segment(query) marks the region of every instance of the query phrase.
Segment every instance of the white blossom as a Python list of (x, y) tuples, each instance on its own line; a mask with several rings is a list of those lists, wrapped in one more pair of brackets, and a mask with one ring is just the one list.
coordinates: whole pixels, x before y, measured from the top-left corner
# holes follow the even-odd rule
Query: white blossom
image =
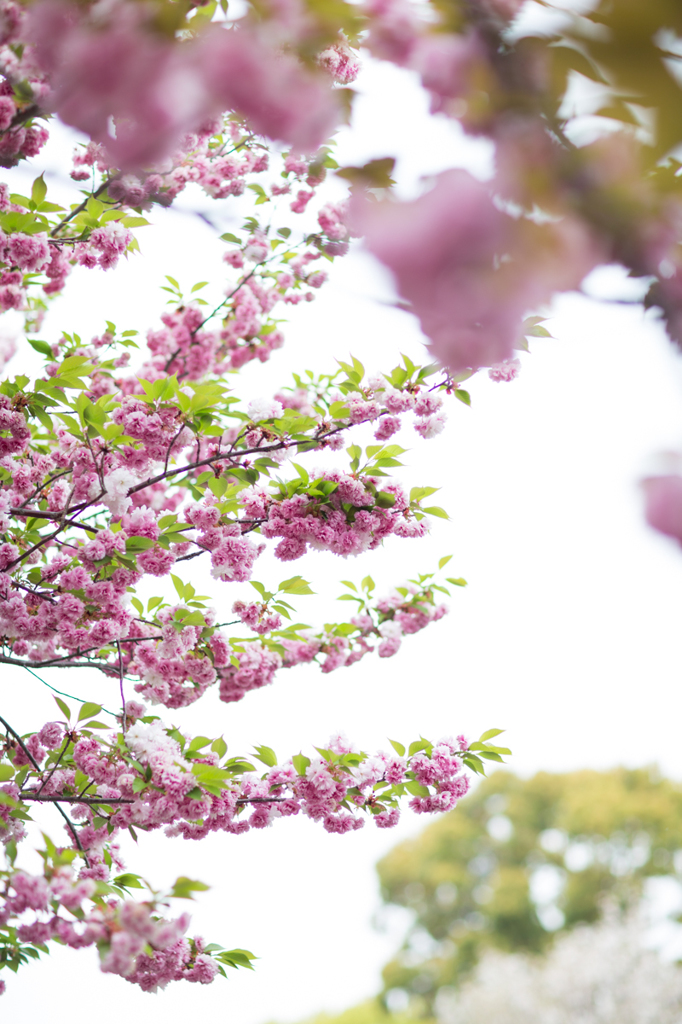
[(250, 402), (247, 411), (249, 416), (254, 422), (281, 417), (283, 412), (283, 405), (278, 401), (270, 399), (258, 398)]
[(622, 1024), (680, 1024), (682, 1020), (682, 970), (643, 945), (642, 936), (647, 927), (641, 915), (634, 914), (624, 921), (612, 915), (597, 925), (580, 927), (560, 937), (547, 955), (541, 958), (518, 954), (507, 955), (491, 951), (484, 954), (474, 974), (459, 990), (441, 989), (437, 1002), (439, 1024)]
[(113, 516), (125, 515), (132, 503), (132, 499), (128, 497), (128, 490), (139, 482), (136, 475), (125, 467), (120, 467), (104, 476), (104, 485), (106, 492), (100, 501), (110, 509)]

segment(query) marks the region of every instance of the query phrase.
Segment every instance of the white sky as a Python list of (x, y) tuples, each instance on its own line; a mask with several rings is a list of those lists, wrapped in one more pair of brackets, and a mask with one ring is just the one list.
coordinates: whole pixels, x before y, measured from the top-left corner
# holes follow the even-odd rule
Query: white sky
[[(450, 616), (417, 636), (407, 638), (397, 659), (372, 659), (325, 677), (306, 666), (281, 674), (275, 685), (227, 707), (211, 693), (195, 707), (165, 716), (190, 731), (225, 735), (234, 753), (267, 742), (283, 757), (342, 731), (368, 749), (385, 747), (387, 735), (401, 740), (505, 727), (515, 772), (651, 764), (682, 780), (682, 747), (679, 741), (679, 620), (682, 555), (673, 544), (645, 529), (637, 481), (654, 453), (682, 443), (680, 362), (652, 317), (635, 307), (571, 295), (555, 303), (550, 326), (557, 340), (537, 340), (517, 382), (497, 385), (482, 376), (471, 383), (473, 409), (453, 401), (447, 432), (427, 444), (405, 429), (405, 482), (443, 487), (436, 500), (450, 511), (450, 522), (436, 521), (426, 542), (389, 541), (384, 549), (345, 563), (326, 553), (284, 567), (265, 554), (255, 576), (269, 584), (300, 570), (320, 596), (300, 600), (301, 618), (314, 623), (329, 615), (338, 577), (358, 579), (370, 572), (382, 590), (454, 553), (448, 570), (469, 580), (469, 588), (452, 594)], [(9, 979), (2, 1013), (31, 1021), (48, 1015), (54, 1024), (70, 1024), (75, 1008), (93, 1001), (100, 1024), (148, 1017), (175, 1024), (192, 1017), (258, 1024), (270, 1019), (289, 1023), (321, 1009), (339, 1010), (377, 991), (380, 968), (397, 946), (404, 917), (381, 914), (388, 931), (376, 932), (371, 923), (379, 904), (373, 865), (394, 844), (428, 822), (407, 814), (397, 829), (331, 836), (307, 820), (290, 819), (242, 837), (216, 836), (195, 845), (146, 835), (135, 853), (124, 843), (129, 866), (162, 885), (185, 873), (214, 887), (194, 904), (193, 930), (227, 946), (245, 946), (261, 957), (255, 972), (239, 972), (206, 988), (179, 984), (154, 997), (97, 970), (96, 953), (63, 950)], [(391, 281), (371, 259), (358, 253), (338, 262), (316, 303), (292, 311), (285, 347), (265, 367), (250, 365), (242, 375), (247, 393), (268, 395), (287, 383), (291, 370), (330, 368), (351, 350), (371, 371), (391, 368), (399, 351), (424, 359), (416, 321), (390, 307)], [(167, 212), (157, 217), (159, 227), (139, 234), (144, 255), (114, 274), (76, 272), (43, 335), (51, 339), (58, 327), (99, 334), (107, 317), (123, 328), (153, 325), (162, 306), (157, 287), (168, 272), (187, 284), (218, 275), (221, 246), (198, 219)], [(376, 66), (365, 73), (366, 96), (356, 116), (355, 133), (342, 139), (343, 157), (354, 162), (400, 150), (401, 192), (414, 195), (420, 176), (459, 163), (484, 176), (491, 165), (486, 147), (461, 140), (449, 123), (426, 118), (426, 101), (407, 74)], [(20, 730), (35, 728), (55, 715), (50, 693), (20, 669), (3, 668), (1, 711)], [(63, 690), (116, 704), (113, 683), (54, 669), (45, 677)], [(221, 610), (251, 590), (248, 586), (221, 588), (193, 561), (191, 581), (210, 587)], [(627, 295), (628, 284), (617, 271), (607, 271), (591, 281), (596, 294)], [(42, 823), (57, 838), (60, 828), (47, 809)], [(17, 356), (10, 370), (33, 366), (32, 357)]]

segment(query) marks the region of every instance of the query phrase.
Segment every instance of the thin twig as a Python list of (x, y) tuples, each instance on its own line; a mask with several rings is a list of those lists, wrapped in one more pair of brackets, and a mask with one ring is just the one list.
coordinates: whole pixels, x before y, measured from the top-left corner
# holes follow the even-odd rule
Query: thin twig
[(260, 797), (248, 798), (238, 798), (236, 802), (239, 805), (250, 803), (260, 803), (283, 802), (291, 798), (283, 797)]
[[(27, 748), (19, 734), (0, 716), (0, 721), (5, 727), (7, 731), (13, 735), (37, 772), (41, 772), (40, 767)], [(83, 855), (87, 866), (90, 867), (89, 861), (86, 853), (82, 846), (74, 825), (60, 806), (55, 802), (56, 808), (65, 821), (75, 841), (77, 846)]]
[[(86, 699), (79, 698), (73, 695), (64, 692), (57, 689), (45, 681), (30, 668), (26, 665), (22, 666), (40, 682), (55, 693), (81, 703), (89, 703)], [(102, 707), (103, 711), (113, 717), (117, 717), (114, 713), (107, 710), (106, 708)]]
[[(238, 461), (226, 453), (220, 453), (215, 455), (189, 463), (184, 466), (164, 472), (141, 483), (127, 491), (129, 496), (155, 483), (176, 475), (188, 472), (199, 467), (221, 461), (228, 461), (233, 465), (238, 467)], [(276, 444), (245, 449), (239, 452), (239, 457), (242, 458), (250, 454), (267, 455), (271, 452), (291, 447), (299, 447), (318, 443), (338, 433), (348, 429), (348, 423), (344, 425), (331, 429), (316, 437), (301, 441), (289, 440), (284, 440)]]
[[(10, 514), (18, 517), (62, 521), (65, 511), (68, 516), (69, 510), (67, 509), (60, 512), (51, 512), (38, 510), (30, 508), (15, 508), (13, 507), (9, 509)], [(93, 527), (74, 519), (67, 520), (67, 525), (75, 526), (95, 534), (100, 532), (98, 528)]]
[(76, 207), (54, 227), (50, 234), (54, 238), (65, 225), (81, 212), (86, 209), (88, 201), (92, 198), (95, 198), (104, 192), (112, 182), (116, 179), (118, 175), (114, 175), (105, 180), (100, 186)]
[(71, 741), (70, 736), (67, 735), (67, 738), (56, 762), (47, 775), (47, 776), (42, 782), (36, 794), (36, 798), (38, 797), (57, 769), (63, 757), (66, 752)]
[[(12, 658), (8, 656), (0, 655), (0, 663), (11, 664), (30, 669), (30, 665), (37, 667), (61, 667), (62, 663), (69, 662), (69, 665), (75, 665), (69, 659), (85, 655), (92, 651), (97, 651), (102, 649), (105, 645), (101, 644), (82, 650), (79, 648), (71, 655), (67, 655), (41, 662), (32, 662), (28, 663), (19, 659)], [(120, 642), (124, 643), (134, 643), (138, 642), (162, 640), (162, 635), (127, 638), (123, 638)], [(104, 666), (112, 670), (117, 667), (113, 664), (105, 661)], [(85, 665), (95, 665), (94, 661), (90, 663), (86, 662)], [(79, 667), (83, 667), (83, 663), (80, 663)], [(80, 700), (78, 697), (73, 699)]]
[(17, 112), (12, 119), (9, 126), (0, 133), (2, 135), (34, 117), (40, 116), (40, 109), (37, 103), (33, 103), (26, 107), (22, 110)]
[(124, 693), (123, 678), (123, 666), (121, 648), (119, 640), (116, 640), (116, 644), (118, 653), (119, 665), (119, 684), (122, 707), (122, 713), (121, 718), (123, 735), (125, 736), (126, 728), (126, 705)]
[(49, 795), (43, 796), (39, 795), (39, 790), (35, 793), (20, 793), (21, 800), (36, 802), (49, 802), (57, 804), (64, 803), (77, 803), (94, 806), (103, 806), (127, 804), (133, 804), (134, 800), (127, 798), (108, 798), (69, 796), (53, 796)]
[(37, 772), (42, 772), (39, 765), (31, 753), (21, 737), (9, 724), (5, 719), (0, 716), (0, 721), (5, 727), (8, 733), (9, 733), (17, 740), (25, 755), (31, 763)]
[(72, 468), (67, 468), (49, 478), (37, 487), (34, 490), (25, 500), (25, 501), (21, 507), (25, 507), (26, 504), (32, 500), (43, 490), (55, 481), (61, 477), (69, 474), (72, 472)]

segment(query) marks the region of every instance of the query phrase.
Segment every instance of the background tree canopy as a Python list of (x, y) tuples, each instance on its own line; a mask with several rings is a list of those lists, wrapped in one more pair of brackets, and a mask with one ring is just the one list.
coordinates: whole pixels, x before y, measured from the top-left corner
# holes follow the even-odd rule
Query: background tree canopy
[(682, 785), (661, 777), (655, 768), (601, 772), (586, 770), (562, 774), (539, 773), (526, 781), (504, 770), (482, 781), (474, 793), (454, 811), (428, 827), (417, 838), (401, 843), (378, 864), (383, 900), (410, 909), (416, 916), (402, 949), (384, 969), (384, 991), (379, 999), (362, 1004), (337, 1017), (322, 1015), (313, 1024), (397, 1024), (406, 1018), (386, 1011), (404, 1005), (410, 1017), (431, 1018), (436, 995), (443, 986), (457, 986), (473, 968), (486, 948), (509, 952), (545, 953), (557, 935), (579, 923), (597, 921), (606, 902), (625, 908), (638, 902), (647, 879), (655, 875), (673, 878), (682, 865)]

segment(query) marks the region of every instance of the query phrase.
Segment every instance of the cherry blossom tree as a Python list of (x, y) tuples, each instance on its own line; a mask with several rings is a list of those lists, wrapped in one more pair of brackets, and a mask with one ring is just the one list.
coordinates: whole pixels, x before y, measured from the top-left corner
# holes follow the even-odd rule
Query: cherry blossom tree
[[(183, 876), (169, 894), (151, 889), (136, 903), (129, 891), (148, 885), (121, 864), (116, 836), (163, 828), (169, 839), (260, 828), (283, 816), (304, 813), (335, 833), (358, 828), (364, 812), (382, 828), (395, 824), (403, 797), (419, 812), (448, 811), (468, 789), (464, 770), (505, 756), (491, 729), (478, 742), (417, 740), (371, 756), (339, 738), (281, 762), (268, 746), (233, 757), (223, 737), (193, 736), (150, 712), (162, 706), (176, 714), (216, 684), (224, 703), (236, 702), (296, 664), (314, 662), (327, 673), (367, 655), (394, 656), (404, 638), (443, 617), (442, 592), (465, 581), (428, 572), (377, 599), (372, 578), (344, 583), (356, 612), (349, 620), (315, 627), (295, 622), (290, 600), (311, 590), (299, 574), (266, 586), (252, 577), (266, 542), (282, 562), (322, 549), (345, 558), (425, 535), (430, 517), (447, 515), (429, 502), (433, 487), (406, 488), (389, 475), (404, 450), (389, 441), (407, 418), (424, 441), (443, 430), (446, 400), (471, 402), (461, 384), (484, 367), (495, 381), (513, 380), (519, 369), (513, 352), (544, 331), (538, 308), (602, 263), (619, 262), (646, 285), (645, 304), (660, 311), (673, 342), (680, 342), (678, 64), (682, 14), (673, 3), (597, 2), (580, 15), (543, 2), (529, 21), (517, 0), (464, 0), (450, 5), (387, 1), (255, 3), (233, 18), (227, 3), (38, 0), (30, 4), (0, 2), (0, 157), (9, 181), (0, 186), (0, 307), (24, 313), (26, 338), (45, 361), (41, 376), (8, 376), (0, 387), (0, 628), (3, 662), (34, 672), (46, 667), (96, 668), (113, 682), (112, 709), (82, 698), (58, 699), (59, 717), (22, 736), (3, 716), (0, 815), (7, 858), (0, 926), (2, 965), (14, 970), (55, 942), (99, 948), (103, 968), (151, 990), (174, 979), (209, 982), (226, 966), (249, 966), (252, 954), (184, 938), (189, 919), (163, 917), (164, 903), (201, 885)], [(109, 271), (134, 253), (149, 208), (170, 205), (190, 181), (217, 201), (251, 198), (240, 233), (224, 234), (224, 298), (213, 307), (169, 277), (170, 306), (145, 338), (103, 320), (101, 334), (85, 341), (65, 326), (56, 344), (39, 339), (43, 317), (75, 266)], [(372, 375), (352, 356), (326, 375), (298, 374), (276, 394), (244, 404), (227, 384), (248, 362), (265, 361), (283, 344), (282, 307), (312, 300), (326, 281), (325, 263), (342, 257), (358, 234), (392, 272), (403, 300), (418, 318), (437, 362), (415, 365), (410, 359)], [(361, 167), (337, 167), (330, 138), (348, 117), (361, 49), (420, 75), (434, 110), (495, 143), (496, 173), (487, 183), (451, 169), (412, 203), (392, 197), (392, 156)], [(39, 157), (53, 117), (84, 133), (73, 159), (74, 201), (65, 207), (49, 195)], [(258, 600), (234, 602), (232, 622), (221, 622), (179, 563), (207, 559), (217, 584), (251, 582)], [(67, 840), (44, 839), (42, 875), (21, 868), (21, 843), (37, 806), (45, 802), (62, 815)], [(680, 477), (675, 474), (648, 483), (652, 524), (681, 540)], [(11, 167), (35, 160), (30, 196), (13, 190)], [(348, 202), (330, 201), (323, 182), (331, 172), (349, 184)], [(143, 604), (135, 588), (150, 576), (173, 584)], [(579, 131), (588, 104), (597, 121), (590, 139)], [(369, 424), (377, 443), (362, 447), (353, 438)], [(326, 456), (319, 471), (306, 458), (315, 452)]]
[[(443, 618), (448, 587), (430, 572), (377, 597), (371, 577), (343, 584), (355, 611), (350, 620), (313, 627), (294, 621), (293, 599), (312, 592), (303, 576), (291, 575), (269, 589), (254, 577), (258, 557), (271, 540), (277, 559), (294, 562), (310, 550), (330, 551), (345, 559), (371, 551), (389, 537), (408, 541), (424, 536), (430, 517), (446, 514), (428, 501), (435, 488), (405, 488), (390, 476), (404, 449), (389, 442), (406, 416), (424, 440), (443, 430), (445, 397), (469, 398), (444, 368), (409, 361), (368, 379), (357, 358), (326, 375), (298, 375), (276, 395), (243, 403), (226, 382), (252, 360), (265, 362), (283, 342), (281, 308), (312, 300), (327, 277), (321, 266), (349, 249), (344, 208), (316, 194), (334, 160), (321, 143), (338, 116), (337, 81), (351, 80), (358, 64), (346, 45), (322, 48), (314, 71), (251, 29), (211, 25), (204, 8), (164, 29), (148, 23), (149, 14), (126, 3), (109, 12), (48, 4), (32, 11), (4, 4), (3, 159), (7, 166), (38, 157), (52, 110), (91, 137), (74, 152), (72, 179), (85, 187), (68, 208), (53, 201), (41, 172), (26, 196), (1, 185), (2, 309), (23, 311), (27, 341), (45, 361), (40, 375), (8, 375), (0, 386), (1, 661), (38, 676), (43, 668), (97, 669), (112, 682), (111, 708), (55, 689), (56, 718), (23, 735), (1, 714), (0, 831), (6, 855), (0, 916), (0, 965), (13, 971), (57, 942), (76, 948), (97, 945), (103, 969), (151, 991), (175, 979), (209, 983), (228, 967), (251, 967), (252, 953), (186, 937), (189, 915), (165, 916), (167, 904), (206, 886), (184, 875), (165, 893), (123, 866), (116, 839), (123, 829), (136, 838), (160, 828), (168, 838), (200, 839), (215, 830), (237, 835), (301, 812), (336, 834), (360, 828), (367, 815), (382, 829), (396, 824), (402, 799), (420, 814), (450, 810), (469, 788), (464, 768), (482, 772), (484, 759), (500, 760), (507, 750), (488, 743), (500, 730), (491, 730), (477, 742), (422, 739), (371, 756), (340, 737), (281, 762), (268, 745), (235, 757), (223, 736), (191, 736), (156, 710), (176, 714), (215, 687), (227, 705), (272, 682), (282, 669), (313, 662), (326, 674), (370, 655), (393, 657), (406, 637)], [(224, 299), (212, 309), (200, 295), (200, 281), (186, 297), (168, 277), (169, 307), (141, 346), (137, 333), (103, 321), (101, 335), (86, 342), (65, 329), (53, 345), (38, 338), (50, 301), (64, 289), (72, 268), (111, 270), (138, 249), (135, 234), (152, 204), (169, 205), (190, 181), (215, 200), (252, 199), (241, 234), (224, 236)], [(232, 621), (220, 622), (208, 596), (197, 593), (181, 563), (202, 557), (209, 561), (216, 586), (251, 583), (254, 600), (232, 600)], [(209, 49), (214, 67), (191, 109), (178, 119), (176, 84), (182, 74), (197, 84), (209, 71)], [(43, 872), (27, 871), (22, 856), (34, 819), (45, 825), (40, 844)], [(52, 837), (41, 804), (61, 814), (66, 836)], [(143, 603), (136, 594), (142, 579), (166, 588)], [(317, 229), (311, 233), (297, 223), (307, 207), (316, 211)], [(377, 442), (362, 448), (352, 437), (366, 424)], [(178, 14), (171, 3), (155, 11), (159, 18)], [(95, 90), (77, 76), (87, 63)], [(310, 467), (311, 456), (326, 456), (326, 469)]]

